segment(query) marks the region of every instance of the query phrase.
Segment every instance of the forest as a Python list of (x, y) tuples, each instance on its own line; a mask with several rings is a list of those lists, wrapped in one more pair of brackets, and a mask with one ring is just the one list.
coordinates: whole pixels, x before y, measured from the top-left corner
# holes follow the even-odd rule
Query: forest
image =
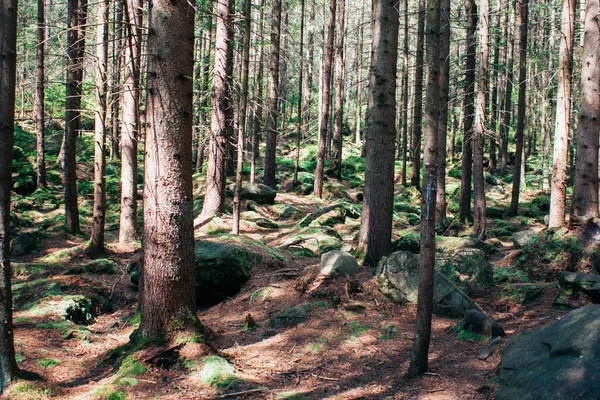
[(600, 162), (600, 0), (217, 0), (0, 0), (0, 393), (0, 399), (291, 399), (481, 399), (600, 399)]

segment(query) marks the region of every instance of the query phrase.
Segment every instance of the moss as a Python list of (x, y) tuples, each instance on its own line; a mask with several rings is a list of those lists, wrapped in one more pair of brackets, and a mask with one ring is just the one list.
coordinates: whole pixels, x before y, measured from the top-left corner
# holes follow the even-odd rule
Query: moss
[(81, 266), (71, 267), (63, 274), (67, 275), (92, 274), (113, 274), (117, 273), (118, 269), (117, 265), (114, 261), (107, 259), (98, 259), (90, 262)]
[(275, 398), (277, 399), (294, 400), (307, 400), (308, 398), (301, 392), (295, 391), (292, 391), (288, 392), (284, 392), (277, 394)]
[(137, 385), (140, 382), (136, 379), (131, 377), (123, 377), (116, 379), (114, 383), (116, 386), (125, 387), (129, 387)]
[(43, 368), (50, 368), (60, 364), (60, 360), (56, 359), (48, 358), (42, 358), (37, 360), (37, 364), (41, 366)]
[(145, 366), (141, 362), (137, 361), (133, 358), (133, 355), (129, 355), (122, 362), (118, 372), (118, 376), (140, 375), (145, 374), (147, 370)]
[(488, 340), (485, 336), (478, 334), (465, 330), (463, 326), (463, 321), (459, 322), (457, 326), (458, 338), (460, 340), (472, 340), (476, 342), (484, 342)]
[(22, 400), (43, 400), (57, 397), (59, 393), (55, 387), (41, 382), (35, 382), (21, 381), (12, 386), (7, 394), (7, 398), (12, 398)]
[(215, 356), (210, 356), (201, 360), (202, 364), (200, 372), (200, 378), (201, 382), (220, 389), (227, 388), (241, 381), (241, 379), (235, 375), (235, 370), (231, 364), (221, 357)]

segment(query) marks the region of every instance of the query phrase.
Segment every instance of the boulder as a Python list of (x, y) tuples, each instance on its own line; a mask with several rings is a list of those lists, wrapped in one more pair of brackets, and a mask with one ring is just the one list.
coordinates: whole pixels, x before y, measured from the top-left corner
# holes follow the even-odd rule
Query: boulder
[(501, 184), (501, 182), (496, 176), (489, 174), (486, 173), (484, 176), (485, 182), (492, 186), (496, 186)]
[(269, 207), (270, 211), (278, 217), (285, 220), (294, 220), (303, 218), (306, 214), (300, 210), (295, 207), (289, 205), (281, 204), (276, 204)]
[(26, 232), (19, 235), (11, 241), (11, 256), (16, 257), (24, 255), (29, 254), (33, 251), (37, 250), (38, 244), (38, 240), (37, 235), (29, 232)]
[(600, 316), (600, 305), (591, 305), (570, 312), (551, 326), (535, 330), (512, 338), (504, 349), (498, 377), (494, 380), (501, 385), (496, 395), (496, 400), (527, 400), (600, 399)]
[(257, 183), (244, 183), (241, 188), (240, 193), (240, 198), (243, 200), (251, 200), (259, 204), (273, 204), (276, 196), (276, 192), (271, 188), (263, 184)]
[(462, 321), (464, 330), (489, 337), (505, 336), (505, 332), (503, 326), (499, 323), (488, 316), (484, 313), (477, 310), (471, 309), (466, 314)]
[(513, 242), (516, 248), (523, 248), (531, 243), (533, 239), (537, 236), (537, 232), (532, 230), (526, 230), (522, 231), (516, 232), (512, 235), (513, 239)]
[(320, 274), (329, 275), (341, 275), (346, 276), (355, 274), (359, 272), (360, 268), (355, 258), (350, 254), (346, 252), (338, 250), (333, 250), (322, 255), (321, 259)]
[(313, 213), (308, 215), (301, 220), (298, 224), (299, 227), (318, 226), (329, 226), (331, 227), (337, 224), (341, 224), (345, 223), (346, 213), (346, 209), (343, 204), (337, 204), (322, 208)]
[(298, 252), (297, 250), (306, 255), (306, 252), (312, 256), (341, 248), (343, 243), (340, 234), (332, 228), (325, 226), (310, 226), (291, 234), (279, 247), (284, 249), (288, 249), (291, 251)]
[(470, 249), (478, 249), (483, 251), (486, 253), (492, 253), (496, 250), (494, 247), (487, 244), (483, 241), (476, 239), (472, 237), (466, 237), (442, 236), (438, 237), (436, 246), (438, 250), (442, 251), (448, 254), (453, 254), (460, 251)]
[(582, 292), (590, 298), (593, 303), (600, 304), (600, 275), (592, 274), (569, 272), (562, 272), (559, 281), (562, 288)]
[[(416, 304), (418, 293), (419, 267), (419, 255), (403, 251), (399, 251), (391, 254), (380, 261), (376, 270), (376, 277), (382, 292), (394, 300)], [(436, 271), (435, 274), (433, 311), (436, 315), (457, 318), (463, 317), (469, 310), (473, 309), (481, 311), (480, 307), (442, 273)]]

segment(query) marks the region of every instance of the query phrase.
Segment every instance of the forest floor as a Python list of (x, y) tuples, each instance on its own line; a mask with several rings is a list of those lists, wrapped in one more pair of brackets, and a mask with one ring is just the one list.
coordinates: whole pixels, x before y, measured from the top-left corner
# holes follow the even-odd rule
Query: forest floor
[[(85, 251), (85, 239), (60, 232), (45, 236), (38, 253), (15, 258), (15, 343), (20, 368), (38, 374), (43, 380), (18, 383), (5, 392), (4, 398), (23, 399), (59, 398), (64, 399), (220, 399), (493, 399), (495, 387), (490, 381), (496, 375), (504, 342), (496, 347), (487, 361), (477, 358), (485, 344), (476, 338), (458, 339), (457, 320), (433, 316), (429, 372), (419, 379), (405, 379), (410, 357), (416, 310), (414, 305), (394, 303), (379, 292), (371, 269), (363, 268), (356, 278), (355, 290), (347, 291), (345, 278), (335, 278), (326, 282), (320, 296), (313, 296), (298, 287), (304, 270), (319, 263), (319, 258), (291, 257), (281, 271), (256, 266), (251, 279), (235, 297), (197, 312), (206, 330), (207, 343), (195, 347), (193, 357), (219, 355), (235, 369), (235, 376), (225, 387), (217, 388), (202, 383), (197, 361), (185, 356), (185, 348), (156, 346), (134, 353), (127, 366), (118, 356), (135, 328), (136, 292), (124, 267), (140, 250), (136, 248), (117, 245), (117, 230), (107, 232), (109, 257), (119, 269), (109, 274), (72, 273), (71, 268), (86, 265), (91, 261)], [(504, 286), (495, 284), (485, 288), (476, 288), (469, 293), (489, 315), (503, 324), (508, 336), (550, 324), (566, 312), (550, 306), (560, 293), (556, 285), (543, 285), (529, 301), (502, 295)], [(113, 309), (100, 314), (89, 326), (75, 325), (58, 313), (60, 302), (73, 295), (98, 296), (110, 302)], [(290, 235), (296, 221), (280, 221), (279, 229), (263, 229), (242, 223), (242, 234), (275, 248)], [(305, 212), (311, 212), (326, 204), (311, 196), (279, 193), (276, 202), (293, 206)], [(511, 266), (519, 252), (507, 238), (495, 241), (498, 251), (491, 257), (495, 268)], [(305, 311), (294, 324), (275, 326), (269, 323), (275, 313), (298, 306)], [(344, 239), (343, 250), (351, 248), (360, 220), (347, 219), (347, 224), (335, 226)], [(218, 239), (214, 232), (231, 222), (228, 216), (197, 229), (197, 237)], [(33, 225), (40, 224), (56, 211), (41, 211), (34, 216)], [(544, 226), (532, 219), (529, 224), (519, 228), (541, 230)], [(247, 328), (248, 314), (258, 325), (252, 329)], [(165, 355), (171, 355), (171, 362), (153, 362)], [(331, 300), (337, 296), (342, 298), (336, 306)]]

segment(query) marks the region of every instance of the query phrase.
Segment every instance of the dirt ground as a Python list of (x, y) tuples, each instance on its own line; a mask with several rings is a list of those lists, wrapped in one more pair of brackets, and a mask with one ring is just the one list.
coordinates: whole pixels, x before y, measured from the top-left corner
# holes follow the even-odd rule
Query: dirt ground
[[(201, 355), (216, 354), (228, 360), (241, 380), (230, 387), (218, 390), (201, 383), (197, 373), (185, 363), (183, 347), (153, 347), (133, 356), (145, 364), (147, 372), (135, 376), (138, 384), (123, 388), (117, 395), (102, 391), (115, 380), (118, 366), (110, 357), (111, 351), (127, 343), (134, 328), (130, 322), (135, 313), (137, 294), (124, 268), (137, 249), (115, 245), (116, 230), (109, 234), (109, 256), (119, 265), (120, 273), (108, 275), (62, 275), (68, 268), (90, 261), (83, 248), (81, 238), (60, 234), (44, 241), (40, 253), (16, 259), (16, 266), (40, 262), (41, 258), (70, 250), (64, 256), (64, 263), (30, 274), (16, 275), (14, 285), (42, 278), (46, 283), (59, 285), (63, 294), (98, 294), (112, 302), (113, 311), (101, 315), (85, 329), (66, 322), (58, 315), (50, 313), (38, 314), (21, 306), (29, 300), (25, 296), (16, 300), (15, 325), (15, 344), (21, 369), (38, 374), (44, 380), (30, 384), (30, 392), (19, 392), (11, 387), (2, 398), (20, 399), (29, 398), (86, 399), (104, 398), (153, 399), (431, 399), (494, 399), (495, 386), (489, 382), (496, 375), (504, 340), (485, 361), (477, 358), (486, 343), (458, 339), (455, 327), (458, 320), (433, 317), (428, 374), (413, 380), (405, 379), (410, 357), (416, 310), (413, 305), (394, 303), (379, 292), (371, 270), (364, 268), (352, 282), (337, 278), (322, 282), (317, 291), (310, 287), (299, 287), (299, 278), (306, 269), (319, 263), (318, 258), (291, 258), (281, 271), (257, 267), (252, 278), (237, 295), (213, 307), (198, 311), (198, 315), (207, 331), (207, 343), (195, 349)], [(549, 285), (533, 300), (524, 304), (498, 300), (499, 286), (473, 293), (473, 297), (489, 315), (503, 324), (509, 338), (518, 333), (550, 324), (566, 312), (550, 308), (559, 290)], [(282, 221), (278, 230), (256, 229), (242, 225), (242, 234), (274, 246), (282, 241), (293, 224)], [(276, 313), (296, 306), (305, 306), (306, 314), (274, 326), (271, 322)], [(277, 201), (308, 211), (314, 210), (315, 204), (295, 195), (281, 195)], [(509, 243), (503, 243), (505, 248), (493, 259), (498, 266), (508, 262), (514, 251)], [(356, 221), (342, 227), (347, 249), (358, 225)], [(174, 354), (174, 361), (165, 366), (153, 362), (153, 355)], [(247, 327), (248, 316), (258, 324), (252, 330)], [(208, 225), (197, 230), (199, 237)]]

